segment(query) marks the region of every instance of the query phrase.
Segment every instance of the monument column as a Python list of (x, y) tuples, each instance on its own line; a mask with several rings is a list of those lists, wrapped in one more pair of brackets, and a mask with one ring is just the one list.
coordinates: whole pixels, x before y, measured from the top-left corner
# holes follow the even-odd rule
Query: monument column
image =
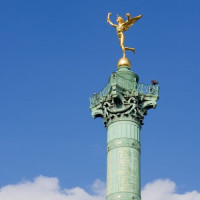
[(130, 70), (130, 61), (126, 58), (121, 58), (118, 63), (118, 70), (111, 75), (108, 83), (104, 89), (100, 92), (95, 94), (90, 100), (90, 110), (91, 108), (93, 118), (100, 117), (104, 118), (104, 123), (107, 129), (107, 200), (141, 200), (140, 179), (140, 130), (143, 123), (143, 119), (146, 114), (148, 109), (155, 108), (158, 97), (158, 93), (159, 89), (158, 85), (146, 85), (138, 83), (139, 79), (138, 75)]
[(118, 70), (110, 76), (108, 83), (104, 89), (98, 93), (95, 93), (91, 99), (90, 97), (90, 108), (92, 112), (92, 116), (95, 118), (100, 117), (104, 119), (104, 123), (107, 130), (107, 189), (106, 200), (141, 200), (140, 169), (140, 130), (143, 123), (144, 115), (146, 115), (148, 109), (156, 107), (159, 89), (157, 81), (153, 80), (151, 85), (140, 84), (138, 75), (131, 70), (131, 63), (126, 57), (126, 50), (129, 50), (135, 53), (135, 48), (125, 46), (124, 43), (125, 40), (124, 31), (126, 31), (142, 17), (142, 14), (132, 18), (129, 13), (126, 14), (127, 18), (126, 22), (121, 16), (117, 16), (117, 24), (112, 23), (110, 19), (111, 13), (108, 12), (107, 21), (112, 27), (116, 28), (118, 38), (123, 54), (123, 58), (120, 59), (117, 64)]

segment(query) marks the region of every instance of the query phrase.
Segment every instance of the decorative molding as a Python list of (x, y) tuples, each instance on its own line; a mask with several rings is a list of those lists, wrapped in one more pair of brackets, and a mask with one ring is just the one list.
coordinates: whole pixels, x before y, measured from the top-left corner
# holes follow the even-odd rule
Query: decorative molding
[(106, 96), (102, 97), (98, 104), (95, 107), (91, 108), (93, 117), (95, 118), (98, 117), (103, 117), (105, 126), (107, 126), (114, 122), (122, 120), (127, 120), (134, 121), (140, 124), (141, 126), (143, 123), (144, 115), (146, 115), (148, 109), (157, 107), (156, 106), (156, 102), (158, 98), (158, 96), (152, 96), (139, 94), (137, 91), (125, 92), (121, 90), (122, 89), (115, 87), (117, 88), (111, 89), (111, 93)]
[(124, 147), (130, 147), (135, 149), (139, 151), (140, 152), (141, 147), (139, 142), (136, 140), (129, 138), (118, 138), (120, 139), (116, 139), (111, 141), (107, 144), (107, 152), (115, 148)]
[(112, 194), (107, 196), (106, 199), (107, 200), (141, 200), (141, 197), (138, 195), (133, 193), (123, 192), (116, 192), (118, 193), (114, 193)]

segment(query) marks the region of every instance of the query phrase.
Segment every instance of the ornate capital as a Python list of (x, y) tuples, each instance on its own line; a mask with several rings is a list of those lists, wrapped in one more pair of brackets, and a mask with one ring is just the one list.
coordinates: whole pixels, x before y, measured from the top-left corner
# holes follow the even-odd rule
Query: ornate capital
[(101, 92), (94, 94), (92, 98), (90, 98), (90, 108), (92, 112), (92, 116), (95, 118), (98, 117), (102, 117), (106, 126), (116, 121), (125, 120), (130, 120), (140, 124), (141, 126), (143, 123), (144, 115), (147, 115), (147, 110), (151, 108), (155, 108), (157, 103), (159, 87), (156, 85), (150, 85), (138, 84), (139, 77), (129, 69), (126, 67), (122, 67), (116, 72), (112, 74), (107, 85)]

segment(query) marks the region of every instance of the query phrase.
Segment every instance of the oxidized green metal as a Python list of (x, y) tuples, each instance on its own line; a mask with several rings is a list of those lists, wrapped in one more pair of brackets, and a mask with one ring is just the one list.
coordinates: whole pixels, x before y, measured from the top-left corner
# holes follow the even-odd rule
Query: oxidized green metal
[(101, 117), (104, 119), (104, 123), (107, 129), (107, 191), (107, 200), (141, 200), (140, 179), (140, 130), (143, 123), (144, 115), (146, 115), (148, 109), (156, 107), (159, 91), (159, 85), (146, 85), (138, 83), (139, 79), (138, 75), (131, 71), (129, 67), (125, 66), (122, 66), (110, 76), (109, 81), (105, 88), (100, 92), (94, 95), (90, 100), (90, 110), (91, 108), (93, 118)]

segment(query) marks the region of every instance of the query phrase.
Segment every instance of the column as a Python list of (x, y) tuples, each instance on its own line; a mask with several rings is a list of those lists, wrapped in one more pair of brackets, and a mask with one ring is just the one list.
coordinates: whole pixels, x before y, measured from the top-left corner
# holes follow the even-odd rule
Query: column
[(133, 121), (120, 121), (112, 123), (108, 126), (107, 145), (107, 200), (140, 200), (140, 140), (140, 125)]

